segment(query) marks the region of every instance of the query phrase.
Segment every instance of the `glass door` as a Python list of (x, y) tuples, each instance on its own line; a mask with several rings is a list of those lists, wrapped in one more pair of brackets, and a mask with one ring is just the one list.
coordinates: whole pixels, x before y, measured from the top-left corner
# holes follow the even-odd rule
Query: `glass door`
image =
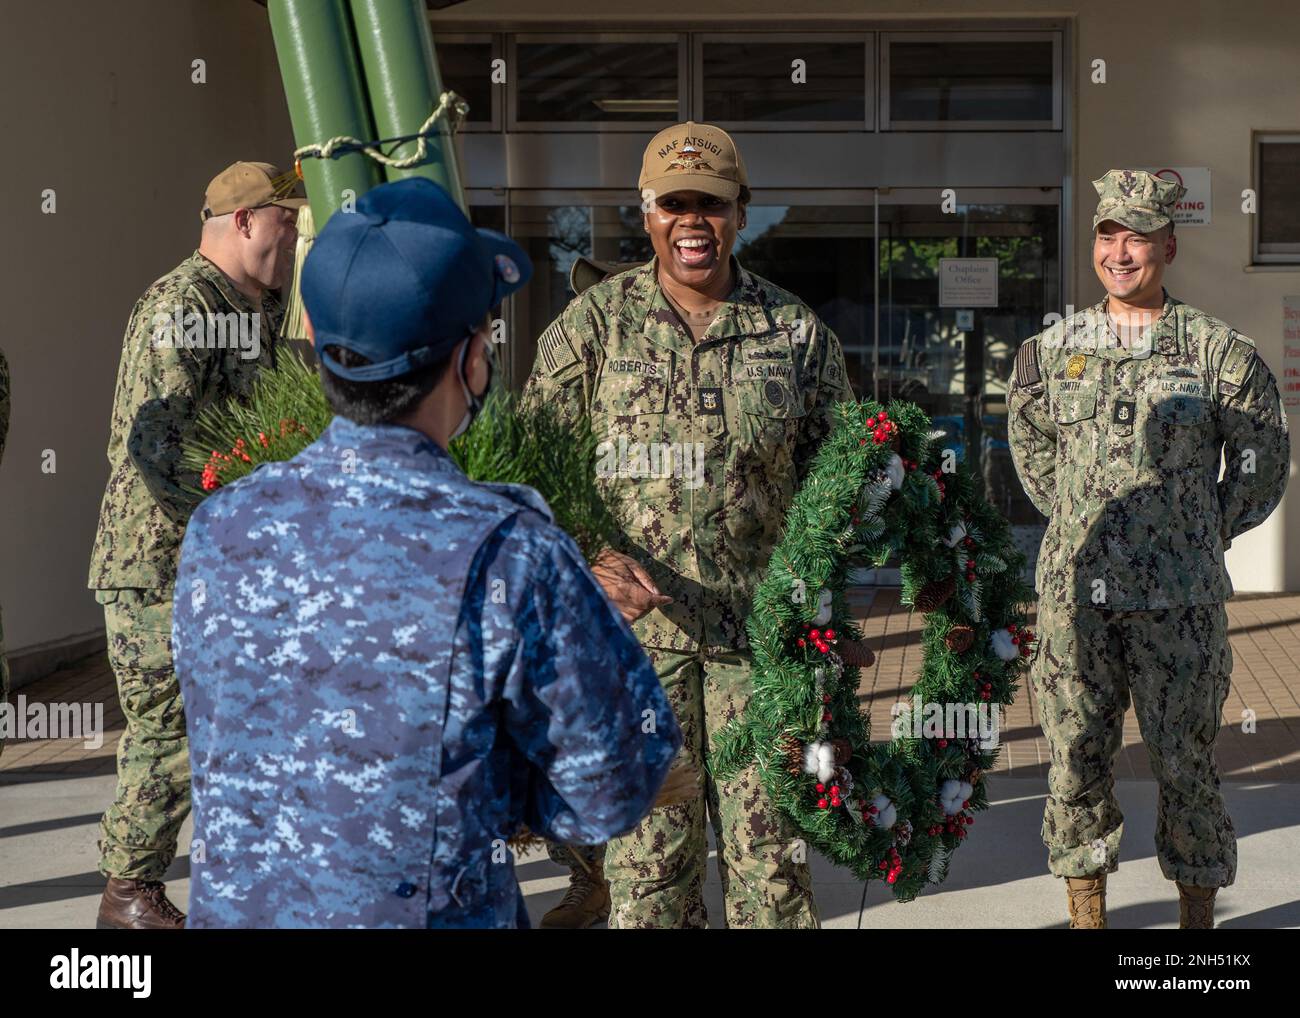
[(1011, 522), (1018, 543), (1034, 563), (1045, 522), (1023, 491), (1012, 464), (1007, 433), (1007, 383), (1021, 342), (1043, 329), (1046, 316), (1060, 310), (1060, 189), (1005, 190), (958, 189), (955, 212), (943, 213), (936, 191), (894, 189), (880, 192), (878, 261), (879, 311), (872, 382), (878, 399), (905, 398), (924, 408), (960, 460), (967, 462), (991, 503)]

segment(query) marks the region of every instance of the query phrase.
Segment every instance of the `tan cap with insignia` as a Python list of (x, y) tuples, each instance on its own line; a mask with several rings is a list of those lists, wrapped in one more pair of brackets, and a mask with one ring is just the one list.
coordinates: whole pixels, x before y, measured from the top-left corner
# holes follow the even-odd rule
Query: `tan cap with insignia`
[(286, 173), (269, 163), (240, 161), (231, 165), (212, 179), (206, 190), (204, 204), (200, 214), (201, 221), (230, 213), (239, 208), (254, 208), (270, 205), (296, 209), (306, 204), (307, 199), (296, 192), (298, 177), (292, 172)]
[(652, 191), (657, 196), (679, 191), (696, 190), (731, 201), (739, 195), (741, 187), (748, 187), (747, 175), (743, 161), (733, 140), (725, 131), (712, 125), (687, 122), (659, 132), (645, 148), (638, 186), (644, 198), (646, 191)]
[(1094, 231), (1102, 221), (1111, 220), (1140, 233), (1151, 233), (1172, 222), (1174, 206), (1186, 193), (1186, 188), (1175, 181), (1164, 179), (1144, 170), (1127, 170), (1113, 169), (1092, 183), (1100, 197), (1093, 222)]

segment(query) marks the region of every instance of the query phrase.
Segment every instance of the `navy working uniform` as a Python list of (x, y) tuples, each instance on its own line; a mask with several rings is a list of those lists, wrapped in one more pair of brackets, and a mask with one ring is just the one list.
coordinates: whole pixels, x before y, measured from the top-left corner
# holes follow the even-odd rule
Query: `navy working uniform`
[(523, 822), (536, 832), (565, 842), (596, 843), (630, 830), (648, 811), (682, 739), (653, 667), (588, 570), (574, 543), (551, 523), (544, 501), (530, 488), (471, 483), (443, 449), (417, 431), (394, 425), (361, 426), (339, 417), (317, 442), (289, 462), (267, 465), (210, 497), (192, 517), (182, 550), (173, 638), (191, 740), (195, 839), (189, 926), (527, 926), (506, 840)]

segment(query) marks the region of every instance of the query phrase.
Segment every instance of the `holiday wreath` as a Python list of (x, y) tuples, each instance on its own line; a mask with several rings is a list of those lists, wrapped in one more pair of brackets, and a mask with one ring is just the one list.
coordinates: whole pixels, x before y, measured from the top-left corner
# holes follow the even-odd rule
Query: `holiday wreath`
[[(754, 762), (773, 800), (812, 846), (865, 881), (884, 878), (900, 901), (913, 899), (926, 884), (944, 880), (952, 852), (964, 840), (977, 812), (988, 807), (983, 776), (996, 760), (996, 741), (985, 739), (976, 719), (1010, 702), (1033, 641), (1022, 610), (1033, 594), (1020, 578), (1025, 556), (1013, 546), (1006, 521), (988, 504), (952, 450), (938, 448), (928, 417), (912, 403), (838, 403), (833, 430), (823, 442), (787, 514), (785, 533), (755, 594), (747, 626), (754, 659), (753, 694), (745, 716), (723, 730), (709, 767), (723, 778)], [(900, 562), (902, 601), (925, 613), (922, 669), (908, 708), (896, 716), (889, 742), (870, 743), (869, 720), (858, 703), (859, 670), (840, 654), (858, 639), (843, 597), (847, 571), (858, 562), (881, 566), (894, 558)]]
[[(884, 878), (901, 901), (913, 898), (926, 883), (943, 881), (951, 855), (987, 802), (983, 776), (996, 759), (996, 746), (983, 745), (974, 712), (1010, 702), (1032, 641), (1022, 609), (1033, 594), (1020, 579), (1024, 556), (1012, 546), (1006, 521), (989, 506), (951, 450), (938, 448), (928, 417), (911, 403), (893, 403), (886, 409), (871, 401), (836, 405), (834, 428), (821, 445), (787, 514), (784, 535), (755, 594), (748, 629), (754, 659), (753, 694), (746, 715), (725, 728), (708, 766), (723, 778), (755, 762), (770, 794), (809, 844), (865, 881)], [(527, 407), (495, 389), (477, 423), (450, 448), (459, 465), (474, 479), (529, 484), (538, 490), (589, 559), (609, 539), (614, 523), (595, 482), (597, 442), (588, 429), (574, 429), (544, 405)], [(201, 494), (217, 489), (268, 460), (289, 459), (318, 436), (331, 418), (315, 369), (292, 354), (259, 376), (249, 397), (201, 412), (184, 458), (191, 469), (202, 471)], [(882, 564), (899, 559), (903, 601), (924, 612), (922, 675), (912, 691), (913, 701), (945, 709), (939, 730), (910, 710), (898, 716), (889, 742), (871, 743), (868, 717), (858, 704), (859, 671), (848, 652), (858, 637), (843, 595), (849, 569), (858, 563)], [(951, 706), (961, 706), (962, 737), (948, 735)]]

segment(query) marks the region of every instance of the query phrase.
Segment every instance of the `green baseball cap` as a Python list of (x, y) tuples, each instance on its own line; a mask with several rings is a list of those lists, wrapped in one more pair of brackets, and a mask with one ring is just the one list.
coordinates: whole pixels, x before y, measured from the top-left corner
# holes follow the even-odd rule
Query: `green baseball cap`
[(1092, 183), (1100, 197), (1093, 221), (1093, 231), (1102, 221), (1111, 220), (1139, 233), (1151, 233), (1171, 223), (1175, 204), (1186, 194), (1186, 188), (1175, 181), (1164, 179), (1144, 170), (1113, 169)]

